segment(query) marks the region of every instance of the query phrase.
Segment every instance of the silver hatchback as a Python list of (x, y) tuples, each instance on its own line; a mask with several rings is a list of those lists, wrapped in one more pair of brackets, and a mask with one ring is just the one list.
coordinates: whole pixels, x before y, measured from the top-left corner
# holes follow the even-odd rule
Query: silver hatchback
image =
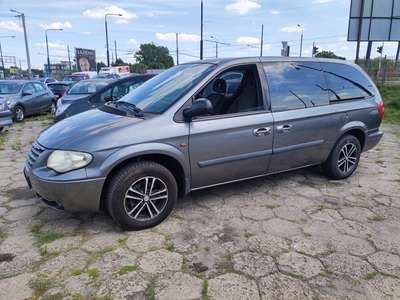
[(28, 154), (24, 171), (28, 184), (39, 196), (43, 202), (57, 209), (77, 212), (107, 210), (118, 225), (126, 229), (137, 230), (155, 226), (167, 218), (179, 197), (183, 197), (194, 190), (320, 164), (325, 174), (335, 179), (345, 179), (356, 170), (361, 154), (377, 145), (383, 134), (379, 129), (384, 111), (382, 99), (375, 85), (357, 65), (340, 60), (305, 58), (283, 58), (254, 57), (250, 58), (205, 60), (178, 65), (158, 75), (117, 101), (109, 102), (97, 109), (78, 114), (51, 126), (37, 137)]

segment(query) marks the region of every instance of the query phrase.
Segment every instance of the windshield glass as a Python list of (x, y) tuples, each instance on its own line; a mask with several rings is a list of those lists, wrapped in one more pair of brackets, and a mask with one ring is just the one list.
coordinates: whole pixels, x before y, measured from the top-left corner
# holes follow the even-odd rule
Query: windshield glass
[(8, 81), (2, 81), (0, 84), (0, 94), (15, 94), (19, 92), (22, 87), (24, 82), (23, 81), (19, 82), (15, 82), (11, 81), (7, 82)]
[(176, 101), (195, 84), (201, 79), (212, 71), (217, 66), (210, 64), (200, 63), (202, 64), (188, 64), (178, 65), (167, 70), (161, 73), (150, 80), (144, 83), (139, 87), (126, 95), (118, 101), (124, 101), (135, 105), (145, 113), (161, 113)]
[(87, 80), (89, 81), (80, 81), (73, 85), (71, 89), (69, 89), (67, 93), (68, 95), (81, 94), (91, 94), (101, 89), (106, 86), (109, 82), (107, 81)]

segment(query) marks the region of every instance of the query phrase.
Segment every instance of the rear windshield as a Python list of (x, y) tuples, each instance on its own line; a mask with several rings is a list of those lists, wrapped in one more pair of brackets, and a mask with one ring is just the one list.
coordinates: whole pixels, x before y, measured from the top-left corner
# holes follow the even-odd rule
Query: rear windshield
[(109, 81), (95, 80), (86, 80), (84, 81), (80, 81), (75, 84), (72, 88), (68, 90), (67, 94), (69, 95), (82, 94), (91, 94), (97, 91), (98, 91), (107, 85), (108, 85)]
[(18, 93), (23, 85), (23, 81), (16, 83), (17, 82), (12, 82), (2, 81), (0, 84), (0, 94), (14, 94)]
[(67, 90), (68, 89), (68, 85), (48, 85), (48, 87), (51, 91), (58, 92), (63, 92)]
[(194, 63), (192, 64), (184, 64), (173, 67), (161, 73), (143, 84), (139, 87), (123, 97), (119, 101), (125, 101), (135, 105), (145, 113), (162, 113), (198, 82), (213, 70), (216, 66), (212, 64), (207, 64), (203, 63), (199, 64)]

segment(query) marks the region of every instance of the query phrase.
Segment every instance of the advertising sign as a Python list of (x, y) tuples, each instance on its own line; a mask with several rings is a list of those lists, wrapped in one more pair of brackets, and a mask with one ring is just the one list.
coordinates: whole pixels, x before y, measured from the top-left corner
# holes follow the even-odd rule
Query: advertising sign
[(88, 49), (78, 48), (75, 47), (75, 55), (77, 64), (76, 68), (78, 72), (93, 71), (97, 71), (96, 60), (95, 50)]

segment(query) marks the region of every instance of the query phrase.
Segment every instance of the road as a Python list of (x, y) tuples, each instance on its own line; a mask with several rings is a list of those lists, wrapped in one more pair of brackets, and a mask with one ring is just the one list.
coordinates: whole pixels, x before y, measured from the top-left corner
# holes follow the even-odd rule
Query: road
[(179, 199), (176, 207), (168, 219), (155, 228), (138, 232), (124, 231), (117, 227), (110, 217), (100, 214), (74, 214), (56, 211), (43, 205), (27, 187), (22, 172), (29, 146), (40, 131), (50, 125), (50, 119), (14, 124), (0, 135), (0, 299), (206, 299), (400, 299), (400, 127), (383, 126), (384, 136), (377, 148), (363, 154), (357, 171), (348, 179), (336, 182), (322, 175), (318, 167), (309, 168), (194, 192), (185, 199)]

